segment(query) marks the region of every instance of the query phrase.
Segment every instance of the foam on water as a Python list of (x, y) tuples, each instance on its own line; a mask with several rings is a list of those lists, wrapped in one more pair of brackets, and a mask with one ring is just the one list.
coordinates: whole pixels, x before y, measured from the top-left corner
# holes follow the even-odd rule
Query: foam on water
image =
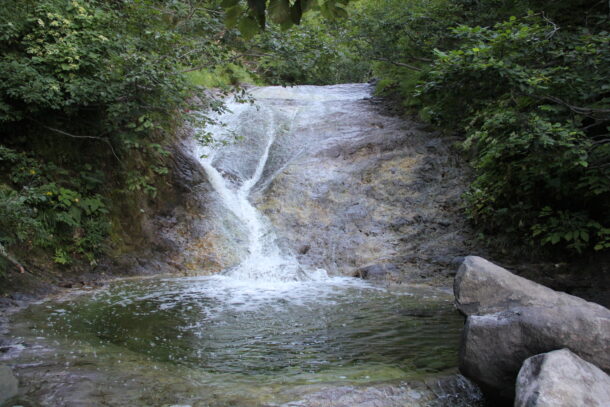
[[(448, 296), (431, 289), (403, 288), (403, 295), (366, 285), (358, 280), (332, 277), (323, 281), (297, 281), (267, 282), (259, 280), (241, 280), (228, 276), (219, 275), (208, 277), (154, 279), (118, 282), (108, 288), (61, 303), (42, 304), (31, 309), (25, 319), (37, 337), (65, 338), (74, 349), (79, 344), (71, 340), (78, 337), (85, 349), (94, 348), (94, 356), (128, 352), (146, 358), (148, 363), (167, 363), (222, 376), (208, 377), (219, 384), (228, 379), (234, 382), (258, 381), (262, 384), (315, 382), (330, 380), (365, 382), (438, 372), (455, 365), (455, 342), (459, 337), (460, 320), (453, 313)], [(418, 316), (423, 313), (428, 317), (424, 321)]]

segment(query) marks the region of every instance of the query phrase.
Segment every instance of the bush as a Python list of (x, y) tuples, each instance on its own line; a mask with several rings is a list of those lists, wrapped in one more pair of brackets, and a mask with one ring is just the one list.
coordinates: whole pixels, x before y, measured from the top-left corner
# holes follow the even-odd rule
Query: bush
[[(71, 255), (82, 256), (93, 263), (102, 250), (104, 241), (109, 225), (104, 215), (108, 213), (104, 198), (95, 192), (99, 184), (103, 183), (103, 174), (87, 165), (77, 176), (67, 177), (65, 171), (52, 164), (45, 164), (29, 157), (25, 154), (0, 146), (0, 168), (4, 176), (0, 185), (0, 211), (3, 215), (0, 219), (0, 245), (9, 246), (21, 243), (49, 249), (56, 253), (55, 259), (60, 263), (68, 263)], [(57, 184), (54, 179), (65, 180), (63, 185)]]
[(533, 243), (557, 245), (580, 252), (588, 248), (599, 250), (610, 248), (610, 137), (607, 126), (610, 122), (610, 37), (606, 31), (597, 32), (585, 27), (563, 31), (542, 14), (532, 14), (520, 19), (514, 17), (491, 28), (460, 26), (452, 31), (461, 46), (445, 52), (436, 51), (436, 60), (425, 76), (418, 94), (429, 118), (439, 125), (461, 129), (466, 135), (465, 147), (474, 154), (473, 164), (478, 175), (467, 195), (468, 212), (475, 222), (488, 232), (502, 231), (526, 238)]
[(250, 45), (255, 51), (254, 55), (260, 55), (257, 59), (256, 68), (262, 78), (271, 84), (302, 84), (323, 85), (340, 83), (361, 82), (368, 79), (370, 71), (370, 63), (362, 59), (351, 49), (347, 39), (349, 27), (343, 21), (327, 21), (320, 15), (311, 12), (301, 24), (287, 31), (283, 30), (277, 25), (270, 24), (264, 32), (256, 36)]
[(68, 263), (73, 256), (81, 256), (91, 261), (102, 252), (110, 221), (107, 212), (112, 203), (104, 198), (119, 189), (128, 193), (143, 191), (155, 196), (155, 180), (169, 172), (164, 164), (169, 153), (165, 148), (177, 126), (185, 120), (206, 120), (204, 116), (188, 115), (192, 109), (222, 108), (221, 104), (212, 102), (201, 87), (189, 80), (185, 73), (197, 69), (212, 69), (222, 62), (227, 53), (223, 44), (213, 37), (223, 28), (218, 9), (201, 7), (191, 2), (146, 0), (134, 2), (90, 0), (5, 0), (0, 11), (0, 164), (0, 242), (6, 246), (43, 247), (50, 251), (58, 263)]
[(353, 49), (363, 58), (372, 61), (373, 73), (378, 79), (378, 92), (400, 98), (405, 109), (449, 132), (464, 136), (463, 150), (471, 157), (476, 177), (465, 197), (468, 215), (478, 227), (489, 234), (501, 234), (537, 247), (549, 246), (574, 252), (609, 249), (610, 206), (610, 58), (608, 3), (560, 0), (552, 3), (535, 0), (506, 1), (436, 0), (362, 0), (355, 3), (349, 24)]

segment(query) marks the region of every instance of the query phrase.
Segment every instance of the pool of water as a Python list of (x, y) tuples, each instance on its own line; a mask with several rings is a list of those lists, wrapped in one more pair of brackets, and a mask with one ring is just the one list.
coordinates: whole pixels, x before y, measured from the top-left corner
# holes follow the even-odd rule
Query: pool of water
[[(64, 383), (70, 383), (95, 405), (121, 405), (118, 395), (133, 405), (184, 403), (191, 405), (276, 405), (300, 396), (296, 388), (319, 390), (321, 385), (370, 385), (427, 379), (451, 372), (457, 365), (457, 350), (463, 320), (453, 309), (450, 294), (431, 288), (374, 286), (355, 278), (331, 278), (324, 281), (280, 282), (243, 281), (221, 276), (120, 281), (98, 291), (48, 301), (33, 305), (13, 317), (13, 336), (24, 343), (22, 352), (11, 361), (25, 380), (38, 380), (36, 392), (52, 397), (67, 397), (54, 386), (64, 371)], [(90, 394), (77, 386), (88, 381), (95, 385), (97, 393)]]

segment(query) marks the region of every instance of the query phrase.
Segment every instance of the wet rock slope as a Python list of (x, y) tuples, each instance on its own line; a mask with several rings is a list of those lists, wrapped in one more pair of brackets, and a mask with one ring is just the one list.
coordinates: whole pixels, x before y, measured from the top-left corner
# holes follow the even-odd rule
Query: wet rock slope
[[(460, 197), (464, 189), (466, 175), (451, 147), (454, 141), (425, 130), (421, 124), (384, 114), (384, 109), (371, 98), (373, 87), (366, 84), (347, 84), (327, 87), (303, 86), (291, 88), (271, 87), (254, 89), (253, 94), (257, 99), (257, 108), (229, 105), (235, 112), (233, 122), (227, 126), (227, 135), (237, 131), (242, 137), (228, 147), (224, 146), (214, 164), (225, 177), (234, 177), (237, 183), (244, 173), (253, 171), (250, 157), (260, 155), (260, 131), (246, 131), (238, 126), (256, 126), (257, 119), (274, 138), (262, 176), (252, 189), (250, 199), (273, 225), (282, 249), (292, 252), (305, 267), (326, 269), (330, 274), (355, 275), (367, 278), (400, 281), (418, 281), (448, 285), (463, 256), (470, 253), (468, 228), (459, 210)], [(240, 237), (234, 222), (216, 202), (206, 179), (196, 178), (200, 183), (193, 185), (185, 206), (169, 216), (163, 229), (167, 239), (177, 242), (171, 261), (182, 266), (190, 273), (212, 273), (234, 265), (240, 260)], [(195, 146), (186, 141), (183, 149), (196, 150)]]

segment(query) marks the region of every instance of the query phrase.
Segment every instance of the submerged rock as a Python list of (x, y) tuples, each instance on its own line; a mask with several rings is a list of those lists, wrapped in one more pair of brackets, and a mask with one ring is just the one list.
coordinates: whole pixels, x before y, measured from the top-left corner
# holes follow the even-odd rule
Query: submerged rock
[(4, 365), (0, 365), (0, 404), (1, 406), (4, 402), (18, 394), (18, 381), (9, 367)]
[(603, 407), (610, 406), (610, 377), (597, 367), (583, 360), (567, 349), (563, 349), (533, 356), (526, 360), (517, 377), (515, 407), (570, 407), (574, 406)]
[(478, 387), (468, 379), (459, 374), (438, 379), (425, 381), (427, 386), (438, 398), (426, 407), (460, 407), (458, 406), (471, 407), (484, 406), (484, 400), (483, 395)]
[(560, 293), (515, 275), (483, 259), (471, 256), (466, 258), (456, 277), (454, 288), (457, 308), (468, 316), (464, 329), (460, 351), (460, 371), (481, 386), (488, 396), (509, 401), (514, 397), (515, 380), (524, 360), (534, 355), (563, 348), (567, 348), (585, 360), (605, 370), (610, 372), (610, 310), (598, 305), (567, 294)]
[(361, 388), (350, 386), (342, 386), (340, 387), (331, 387), (315, 393), (306, 395), (303, 399), (283, 404), (280, 407), (352, 407), (356, 406), (365, 407), (419, 407), (425, 402), (433, 400), (431, 395), (407, 387), (395, 386), (365, 387)]
[(400, 277), (398, 265), (389, 263), (391, 264), (376, 264), (360, 268), (356, 272), (353, 276), (369, 280), (398, 280)]

